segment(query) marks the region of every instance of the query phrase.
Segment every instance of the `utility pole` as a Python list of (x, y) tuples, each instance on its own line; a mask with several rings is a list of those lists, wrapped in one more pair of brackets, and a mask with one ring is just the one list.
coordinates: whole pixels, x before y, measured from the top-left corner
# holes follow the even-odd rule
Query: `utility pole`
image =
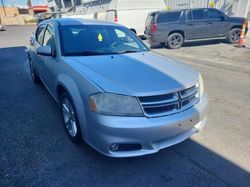
[(7, 16), (4, 4), (3, 0), (1, 0), (2, 5), (4, 12), (5, 16)]

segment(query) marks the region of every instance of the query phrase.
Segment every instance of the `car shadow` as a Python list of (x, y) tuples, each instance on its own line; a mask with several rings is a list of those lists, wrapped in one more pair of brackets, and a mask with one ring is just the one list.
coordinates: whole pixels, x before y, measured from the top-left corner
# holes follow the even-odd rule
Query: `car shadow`
[[(150, 155), (128, 158), (111, 158), (102, 155), (89, 146), (84, 143), (79, 147), (79, 151), (85, 159), (89, 157), (93, 165), (100, 168), (110, 168), (106, 171), (105, 169), (105, 176), (111, 175), (116, 178), (126, 177), (127, 181), (124, 185), (130, 185), (130, 181), (135, 179), (131, 176), (125, 175), (130, 173), (136, 176), (138, 184), (141, 183), (143, 187), (148, 184), (153, 186), (157, 185), (184, 186), (190, 185), (205, 186), (249, 186), (250, 178), (250, 174), (249, 172), (211, 150), (205, 147), (191, 139), (188, 140), (168, 148), (161, 150), (157, 153)], [(101, 176), (102, 172), (94, 174)]]
[[(213, 45), (222, 44), (220, 43), (231, 45), (229, 44), (224, 40), (220, 39), (215, 39), (217, 40), (213, 40), (199, 41), (185, 42), (181, 48), (185, 48), (196, 47), (200, 46)], [(166, 48), (163, 44), (156, 44), (152, 46), (149, 48), (154, 49), (159, 49), (164, 48), (168, 49), (170, 48)]]
[(228, 43), (224, 40), (220, 39), (215, 39), (217, 40), (210, 40), (202, 41), (198, 41), (188, 42), (184, 43), (182, 47), (194, 47), (198, 46), (211, 45), (215, 45), (223, 43)]

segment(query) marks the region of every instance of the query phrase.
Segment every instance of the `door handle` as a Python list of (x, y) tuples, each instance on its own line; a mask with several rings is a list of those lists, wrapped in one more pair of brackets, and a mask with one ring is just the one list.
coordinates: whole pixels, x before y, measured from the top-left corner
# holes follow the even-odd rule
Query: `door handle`
[(188, 23), (188, 25), (193, 26), (195, 24), (191, 23)]
[(213, 22), (208, 22), (208, 24), (213, 24)]

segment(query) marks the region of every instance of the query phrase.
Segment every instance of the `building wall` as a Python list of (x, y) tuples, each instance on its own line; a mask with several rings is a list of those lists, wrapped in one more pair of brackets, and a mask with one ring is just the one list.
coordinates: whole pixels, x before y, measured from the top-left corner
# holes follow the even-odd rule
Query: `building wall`
[(233, 2), (235, 0), (165, 0), (167, 10), (168, 9), (176, 9), (193, 8), (202, 8), (211, 7), (216, 8), (221, 10), (227, 14), (229, 14), (233, 11), (231, 11)]
[(6, 15), (5, 15), (3, 7), (0, 7), (0, 16), (10, 16), (19, 15), (19, 12), (17, 7), (5, 7), (5, 9)]
[(0, 7), (0, 14), (1, 24), (6, 25), (23, 25), (30, 21), (31, 20), (35, 18), (29, 14), (28, 15), (29, 11), (26, 9), (20, 9), (17, 7), (5, 7), (5, 9), (6, 15), (5, 15), (3, 7)]
[(198, 8), (213, 7), (219, 9), (228, 15), (233, 16), (248, 17), (246, 16), (250, 17), (250, 0), (165, 0), (166, 5), (166, 9), (174, 9), (193, 8)]
[(250, 10), (249, 8), (250, 0), (239, 0), (241, 1), (237, 1), (239, 2), (238, 5), (237, 15), (241, 17), (247, 17), (248, 13)]
[(1, 21), (3, 25), (22, 25), (27, 24), (27, 22), (34, 19), (34, 17), (28, 14), (21, 14), (23, 15), (11, 16), (1, 16)]
[[(165, 0), (166, 7), (162, 8), (169, 9), (177, 9), (194, 8), (198, 8), (213, 7), (221, 10), (222, 11), (226, 14), (232, 16), (250, 17), (250, 0)], [(57, 5), (54, 9), (56, 11), (61, 8), (65, 9), (62, 7), (68, 8), (72, 7), (72, 4), (78, 5), (81, 4), (81, 5), (76, 7), (77, 10), (83, 9), (83, 7), (91, 6), (98, 7), (93, 5), (100, 5), (101, 8), (104, 4), (110, 4), (117, 0), (47, 0), (48, 2), (49, 7), (51, 7)]]

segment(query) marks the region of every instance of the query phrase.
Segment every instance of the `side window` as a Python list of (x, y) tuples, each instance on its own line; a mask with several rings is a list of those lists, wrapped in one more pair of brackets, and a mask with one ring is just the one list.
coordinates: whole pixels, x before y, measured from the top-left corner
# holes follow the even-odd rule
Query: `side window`
[(208, 19), (221, 19), (223, 15), (222, 14), (220, 11), (212, 9), (209, 9), (208, 12)]
[(175, 22), (179, 21), (181, 13), (182, 12), (169, 12), (167, 13), (162, 13), (158, 14), (157, 18), (157, 22), (160, 23), (171, 22)]
[(36, 41), (38, 41), (38, 43), (42, 45), (45, 28), (45, 25), (42, 25), (37, 28), (35, 38), (36, 36)]
[(132, 38), (121, 30), (119, 29), (115, 29), (115, 32), (117, 39), (118, 37), (118, 41), (126, 45), (137, 49), (138, 48), (139, 48), (138, 44), (135, 42), (134, 41)]
[(53, 26), (49, 24), (46, 29), (43, 42), (43, 46), (49, 45), (53, 48), (51, 49), (55, 49), (55, 30), (54, 26)]
[(187, 20), (190, 21), (192, 20), (192, 12), (191, 11), (187, 11), (186, 13), (187, 17)]
[(194, 20), (202, 20), (207, 19), (205, 17), (204, 10), (202, 9), (198, 9), (200, 10), (194, 10), (192, 11), (193, 19)]

